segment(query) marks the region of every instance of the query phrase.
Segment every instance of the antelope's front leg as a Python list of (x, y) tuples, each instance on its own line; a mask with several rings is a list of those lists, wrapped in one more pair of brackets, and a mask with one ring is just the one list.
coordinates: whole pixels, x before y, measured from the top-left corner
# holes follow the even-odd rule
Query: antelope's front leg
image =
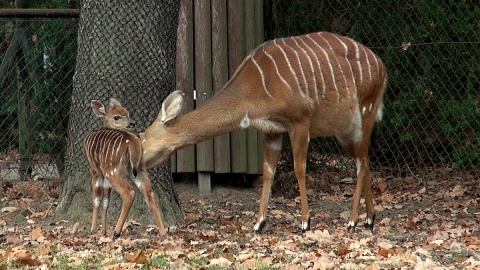
[(292, 148), (294, 160), (294, 169), (296, 177), (298, 182), (301, 201), (302, 219), (301, 228), (303, 232), (309, 230), (310, 230), (310, 221), (311, 221), (307, 195), (306, 184), (306, 162), (308, 150), (309, 140), (309, 134), (308, 125), (304, 124), (296, 127), (293, 131), (289, 132)]
[(263, 143), (263, 183), (262, 192), (257, 222), (254, 227), (254, 232), (260, 233), (265, 226), (268, 207), (268, 203), (271, 191), (271, 187), (275, 173), (277, 163), (280, 156), (282, 145), (282, 134), (264, 134)]

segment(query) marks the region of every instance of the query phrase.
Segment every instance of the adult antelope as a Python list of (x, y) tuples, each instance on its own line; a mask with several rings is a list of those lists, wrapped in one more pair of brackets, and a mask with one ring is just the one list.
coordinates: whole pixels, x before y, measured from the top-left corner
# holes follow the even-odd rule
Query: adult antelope
[(367, 217), (365, 225), (366, 229), (373, 229), (375, 215), (371, 188), (368, 150), (373, 127), (382, 119), (383, 96), (387, 80), (385, 67), (381, 60), (368, 48), (349, 38), (326, 32), (320, 32), (304, 35), (277, 39), (263, 43), (248, 55), (222, 90), (202, 106), (194, 111), (177, 118), (183, 103), (183, 95), (178, 91), (171, 93), (164, 102), (158, 117), (143, 134), (144, 159), (147, 167), (152, 167), (167, 160), (177, 149), (241, 128), (253, 127), (263, 132), (263, 188), (257, 221), (253, 229), (260, 233), (265, 223), (272, 182), (282, 146), (282, 133), (288, 133), (292, 146), (295, 174), (298, 181), (301, 198), (302, 216), (301, 230), (310, 230), (310, 216), (305, 183), (307, 150), (311, 138), (321, 136), (335, 136), (346, 151), (356, 159), (357, 173), (357, 182), (350, 219), (347, 225), (348, 229), (355, 228), (359, 219), (359, 209), (360, 197), (363, 189), (366, 205)]
[(97, 131), (88, 133), (84, 138), (84, 154), (88, 162), (92, 176), (93, 214), (91, 231), (96, 230), (97, 226), (98, 211), (101, 204), (103, 208), (102, 217), (102, 232), (106, 235), (106, 221), (110, 195), (112, 186), (118, 192), (119, 192), (123, 202), (121, 212), (114, 231), (114, 238), (119, 238), (123, 226), (134, 199), (135, 192), (128, 179), (132, 180), (144, 196), (146, 201), (152, 212), (159, 231), (163, 235), (167, 235), (162, 220), (160, 211), (151, 186), (151, 182), (142, 159), (142, 145), (139, 138), (131, 132), (134, 127), (134, 123), (129, 116), (128, 110), (123, 107), (118, 100), (111, 98), (108, 109), (99, 101), (93, 100), (91, 103), (92, 110), (99, 117), (104, 118), (103, 123), (103, 128)]

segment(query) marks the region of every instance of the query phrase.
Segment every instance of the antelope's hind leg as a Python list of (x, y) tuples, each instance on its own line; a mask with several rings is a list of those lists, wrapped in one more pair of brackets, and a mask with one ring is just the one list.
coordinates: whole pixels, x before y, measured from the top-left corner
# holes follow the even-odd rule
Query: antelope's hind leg
[(103, 192), (102, 209), (103, 207), (102, 216), (102, 232), (105, 236), (106, 235), (107, 221), (107, 214), (109, 206), (109, 202), (111, 191), (111, 187), (109, 182), (105, 179), (103, 184)]
[(146, 171), (142, 170), (139, 174), (139, 178), (134, 178), (134, 182), (144, 197), (146, 202), (151, 210), (153, 214), (156, 224), (161, 235), (164, 236), (167, 234), (163, 223), (161, 210), (160, 209), (151, 185), (151, 181)]
[[(116, 174), (110, 177), (111, 179), (110, 183), (115, 190), (120, 194), (122, 201), (122, 207), (121, 212), (114, 230), (114, 240), (120, 236), (124, 224), (133, 203), (135, 195), (135, 191), (132, 185), (125, 179)], [(117, 179), (112, 179), (114, 177)]]
[(102, 185), (103, 179), (101, 175), (100, 176), (98, 172), (92, 172), (92, 177), (91, 181), (92, 189), (92, 204), (93, 202), (92, 219), (91, 232), (93, 233), (97, 228), (99, 208), (101, 203), (103, 194), (102, 191)]
[(352, 136), (337, 137), (342, 146), (350, 155), (356, 159), (357, 175), (356, 187), (353, 199), (350, 219), (347, 225), (348, 230), (356, 228), (359, 218), (359, 209), (361, 196), (363, 191), (365, 199), (366, 209), (366, 217), (365, 228), (373, 231), (375, 216), (372, 191), (371, 186), (371, 175), (369, 165), (369, 158), (368, 151), (370, 143), (373, 126), (367, 124), (364, 120), (363, 135), (361, 140), (357, 142), (351, 141)]

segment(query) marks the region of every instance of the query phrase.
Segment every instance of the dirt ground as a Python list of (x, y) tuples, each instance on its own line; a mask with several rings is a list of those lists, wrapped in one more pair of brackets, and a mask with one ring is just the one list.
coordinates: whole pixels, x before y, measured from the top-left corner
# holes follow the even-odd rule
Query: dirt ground
[(312, 220), (310, 231), (302, 233), (300, 229), (300, 201), (296, 194), (296, 182), (289, 171), (279, 172), (280, 182), (273, 190), (288, 190), (282, 194), (274, 192), (269, 204), (269, 214), (266, 226), (260, 235), (251, 231), (256, 219), (261, 191), (261, 181), (254, 181), (252, 185), (224, 179), (212, 181), (212, 194), (199, 195), (196, 181), (176, 181), (175, 185), (186, 220), (186, 225), (170, 227), (167, 239), (160, 238), (152, 226), (136, 223), (132, 217), (124, 230), (122, 237), (116, 240), (97, 234), (91, 236), (88, 224), (76, 224), (67, 220), (61, 221), (53, 220), (50, 206), (55, 200), (55, 188), (45, 183), (40, 188), (47, 196), (32, 197), (39, 188), (31, 183), (3, 184), (0, 219), (0, 269), (39, 269), (132, 269), (480, 269), (480, 175), (472, 173), (453, 173), (443, 170), (432, 170), (419, 174), (408, 173), (398, 176), (373, 174), (376, 220), (374, 231), (365, 231), (362, 226), (365, 219), (363, 214), (355, 233), (346, 230), (355, 183), (349, 176), (350, 170), (331, 178), (332, 173), (313, 170), (308, 175), (308, 189)]

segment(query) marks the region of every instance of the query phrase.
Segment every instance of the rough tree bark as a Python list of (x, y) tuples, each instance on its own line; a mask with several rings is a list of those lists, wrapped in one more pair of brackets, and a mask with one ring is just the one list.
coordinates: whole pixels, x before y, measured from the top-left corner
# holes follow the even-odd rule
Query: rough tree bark
[[(91, 176), (82, 153), (82, 140), (86, 132), (100, 128), (101, 122), (91, 111), (90, 103), (91, 99), (98, 99), (106, 104), (109, 97), (117, 97), (130, 112), (137, 125), (137, 131), (143, 131), (148, 124), (154, 120), (160, 110), (162, 100), (175, 88), (175, 54), (179, 1), (175, 0), (155, 1), (157, 0), (127, 1), (120, 0), (106, 1), (83, 0), (78, 35), (78, 53), (68, 130), (68, 142), (66, 157), (66, 178), (63, 184), (59, 202), (56, 213), (57, 217), (72, 220), (90, 221), (92, 208), (91, 185)], [(183, 223), (183, 216), (174, 192), (169, 162), (149, 172), (163, 213), (164, 220), (167, 225)], [(141, 194), (137, 191), (135, 202), (128, 217), (145, 224), (154, 224), (152, 215)], [(109, 231), (118, 217), (121, 201), (115, 190), (112, 195), (109, 213)]]

